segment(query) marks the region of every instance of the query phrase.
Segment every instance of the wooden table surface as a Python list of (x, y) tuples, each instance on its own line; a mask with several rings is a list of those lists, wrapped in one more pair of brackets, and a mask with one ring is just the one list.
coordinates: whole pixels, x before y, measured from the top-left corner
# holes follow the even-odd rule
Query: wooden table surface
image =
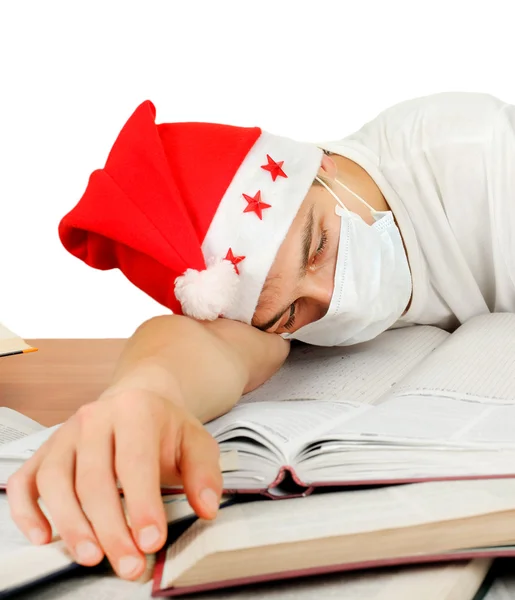
[(50, 426), (65, 421), (79, 406), (94, 400), (109, 383), (113, 370), (125, 343), (123, 339), (46, 339), (26, 341), (37, 348), (39, 352), (0, 358), (0, 405), (8, 407), (24, 414), (46, 426)]

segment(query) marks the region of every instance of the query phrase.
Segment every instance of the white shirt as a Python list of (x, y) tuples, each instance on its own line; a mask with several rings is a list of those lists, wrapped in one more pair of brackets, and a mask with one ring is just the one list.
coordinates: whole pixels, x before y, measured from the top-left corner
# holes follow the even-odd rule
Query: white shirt
[(515, 312), (515, 107), (486, 94), (462, 93), (444, 93), (410, 100), (387, 109), (358, 131), (342, 140), (321, 144), (323, 148), (353, 160), (368, 172), (380, 189), (394, 214), (404, 241), (412, 274), (413, 294), (409, 310), (397, 324), (433, 324), (450, 330), (477, 314), (489, 312)]

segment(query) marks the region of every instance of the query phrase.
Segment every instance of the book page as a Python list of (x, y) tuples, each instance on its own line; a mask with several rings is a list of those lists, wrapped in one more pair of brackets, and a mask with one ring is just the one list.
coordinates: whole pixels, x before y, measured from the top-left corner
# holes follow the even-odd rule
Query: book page
[(466, 399), (482, 402), (492, 400), (515, 403), (515, 314), (507, 313), (498, 313), (477, 317), (464, 324), (456, 331), (424, 361), (414, 368), (395, 388), (395, 396), (408, 395), (432, 395), (442, 397)]
[(301, 345), (295, 346), (283, 367), (267, 382), (256, 390), (245, 395), (239, 403), (247, 403), (282, 400), (322, 400), (334, 402), (344, 402), (373, 404), (393, 385), (398, 382), (447, 338), (449, 334), (437, 328), (425, 326), (416, 326), (387, 331), (374, 340), (353, 346), (330, 348)]
[(330, 433), (345, 439), (367, 439), (376, 443), (383, 441), (413, 442), (418, 439), (426, 444), (447, 444), (453, 446), (491, 446), (510, 449), (515, 448), (515, 343), (515, 314), (493, 314), (471, 320), (460, 328), (400, 382), (371, 410), (335, 427)]
[(357, 534), (412, 527), (445, 521), (465, 519), (484, 514), (515, 510), (515, 480), (502, 480), (438, 482), (323, 494), (271, 502), (260, 501), (230, 506), (220, 512), (215, 521), (198, 520), (168, 549), (163, 581), (171, 581), (190, 568), (204, 556), (221, 551), (232, 551), (281, 543), (300, 542), (327, 537)]
[(473, 447), (493, 447), (497, 449), (515, 450), (515, 405), (489, 404), (461, 399), (436, 396), (424, 396), (415, 394), (391, 398), (369, 411), (358, 414), (344, 422), (337, 423), (324, 437), (329, 440), (337, 438), (348, 442), (359, 440), (371, 442), (377, 445), (383, 442), (398, 442), (399, 444), (422, 443), (426, 446)]
[(443, 566), (437, 565), (414, 567), (395, 568), (351, 573), (339, 573), (257, 585), (202, 594), (202, 600), (282, 600), (422, 600), (471, 600), (475, 592), (486, 575), (491, 561), (487, 559), (480, 559), (475, 561), (456, 563)]
[[(288, 401), (249, 403), (235, 406), (231, 411), (206, 425), (207, 430), (221, 443), (226, 442), (231, 439), (238, 439), (244, 436), (266, 447), (271, 446), (277, 450), (276, 454), (279, 460), (283, 459), (290, 460), (298, 448), (309, 439), (314, 439), (336, 423), (341, 423), (369, 407), (350, 403), (338, 403), (321, 401), (301, 400)], [(240, 456), (240, 463), (244, 459)]]
[(6, 407), (0, 407), (0, 446), (24, 437), (32, 433), (46, 429), (45, 427), (18, 412)]
[(24, 461), (28, 460), (49, 437), (58, 426), (46, 428), (40, 426), (41, 429), (31, 434), (20, 436), (12, 441), (0, 445), (0, 488), (4, 488), (9, 478), (21, 465)]
[(0, 447), (0, 460), (11, 458), (12, 459), (29, 459), (35, 452), (53, 433), (60, 425), (56, 425), (48, 428), (40, 426), (39, 430), (33, 432), (28, 435), (20, 436), (19, 438), (9, 442)]
[(28, 460), (51, 435), (59, 425), (48, 428), (42, 428), (38, 431), (15, 439), (0, 446), (0, 486), (5, 486), (9, 477), (17, 470), (24, 461)]

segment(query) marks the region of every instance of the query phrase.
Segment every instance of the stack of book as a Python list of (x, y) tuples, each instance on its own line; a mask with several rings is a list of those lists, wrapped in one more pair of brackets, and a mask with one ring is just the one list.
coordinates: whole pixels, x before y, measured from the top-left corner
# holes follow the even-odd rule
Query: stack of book
[[(152, 596), (179, 596), (202, 592), (201, 598), (210, 598), (211, 590), (223, 588), (227, 598), (287, 597), (294, 589), (297, 596), (321, 597), (336, 585), (355, 592), (341, 598), (470, 600), (477, 595), (495, 557), (515, 557), (515, 314), (497, 314), (474, 318), (451, 335), (435, 327), (419, 326), (388, 331), (375, 340), (349, 348), (317, 348), (297, 345), (282, 370), (258, 390), (246, 395), (233, 410), (205, 426), (220, 444), (225, 494), (218, 518), (211, 522), (196, 519), (192, 514), (171, 520), (168, 544), (156, 557), (152, 588)], [(46, 429), (0, 446), (0, 482), (49, 435)], [(180, 489), (165, 489), (166, 494), (181, 493)], [(47, 564), (40, 572), (51, 573), (51, 564)]]

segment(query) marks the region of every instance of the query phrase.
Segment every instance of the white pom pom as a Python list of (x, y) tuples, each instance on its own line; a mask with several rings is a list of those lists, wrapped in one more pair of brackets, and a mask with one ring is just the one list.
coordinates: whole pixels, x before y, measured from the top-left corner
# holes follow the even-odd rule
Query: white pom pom
[(239, 278), (232, 263), (227, 260), (215, 260), (210, 262), (205, 270), (201, 271), (189, 269), (175, 280), (175, 294), (181, 305), (184, 314), (200, 320), (214, 320), (224, 313), (231, 305), (235, 296), (239, 282)]

